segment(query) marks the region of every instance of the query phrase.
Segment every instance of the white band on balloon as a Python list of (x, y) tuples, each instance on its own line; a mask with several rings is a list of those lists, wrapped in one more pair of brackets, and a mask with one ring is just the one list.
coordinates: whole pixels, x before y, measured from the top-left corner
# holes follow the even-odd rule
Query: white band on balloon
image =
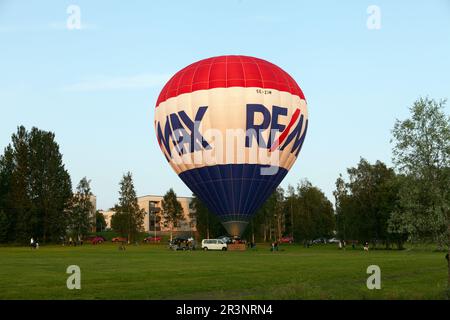
[[(263, 91), (259, 88), (231, 87), (197, 91), (179, 95), (161, 103), (155, 110), (155, 120), (156, 132), (162, 149), (170, 164), (178, 174), (187, 170), (213, 165), (228, 164), (259, 164), (267, 166), (261, 174), (268, 175), (276, 174), (279, 167), (290, 169), (296, 158), (299, 137), (304, 137), (308, 117), (306, 101), (297, 96), (290, 93), (272, 89)], [(271, 92), (264, 95), (260, 92)], [(280, 137), (284, 139), (280, 144)]]

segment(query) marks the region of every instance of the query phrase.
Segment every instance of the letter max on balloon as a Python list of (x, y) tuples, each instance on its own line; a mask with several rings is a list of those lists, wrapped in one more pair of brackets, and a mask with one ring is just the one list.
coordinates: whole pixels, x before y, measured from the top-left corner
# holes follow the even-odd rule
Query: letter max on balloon
[[(306, 99), (301, 89), (292, 77), (279, 67), (265, 60), (246, 56), (219, 56), (198, 61), (177, 72), (167, 83), (162, 90), (156, 103), (154, 124), (158, 143), (170, 165), (188, 187), (217, 215), (228, 232), (232, 236), (241, 236), (250, 219), (281, 182), (298, 157), (306, 135), (308, 124), (308, 116)], [(220, 153), (223, 144), (227, 144), (236, 137), (227, 135), (231, 132), (244, 132), (243, 139), (237, 139), (234, 149), (227, 150), (225, 157), (209, 157)], [(263, 169), (276, 167), (271, 176), (262, 173)], [(200, 155), (206, 155), (198, 161), (190, 161)], [(275, 165), (272, 161), (274, 154), (278, 160)]]

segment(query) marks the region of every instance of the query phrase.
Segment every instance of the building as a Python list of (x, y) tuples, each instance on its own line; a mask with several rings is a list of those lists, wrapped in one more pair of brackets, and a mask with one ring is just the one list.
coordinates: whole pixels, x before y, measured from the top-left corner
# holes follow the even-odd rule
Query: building
[(105, 218), (106, 226), (107, 229), (111, 229), (111, 221), (113, 214), (114, 216), (114, 211), (112, 210), (105, 211), (103, 210), (99, 210), (100, 213), (103, 214), (104, 218)]
[[(170, 231), (170, 227), (168, 223), (164, 218), (162, 212), (162, 204), (163, 196), (149, 195), (146, 196), (138, 197), (138, 206), (146, 212), (144, 220), (144, 227), (145, 231)], [(190, 218), (190, 210), (189, 206), (192, 199), (191, 197), (177, 197), (177, 199), (180, 203), (182, 207), (183, 211), (183, 215), (184, 219), (179, 221), (179, 224), (172, 229), (175, 231), (181, 231), (186, 232), (191, 231), (196, 232), (196, 224), (194, 220)]]
[[(144, 223), (143, 226), (145, 232), (165, 232), (170, 231), (170, 226), (162, 214), (162, 204), (163, 196), (153, 195), (145, 195), (137, 198), (139, 207), (145, 211)], [(178, 225), (173, 228), (173, 231), (184, 232), (196, 232), (196, 221), (190, 217), (190, 210), (189, 206), (192, 199), (191, 197), (177, 197), (178, 200), (182, 206), (184, 219), (179, 221)], [(107, 228), (111, 228), (111, 220), (114, 213), (112, 209), (107, 211), (99, 211), (104, 215), (107, 226)]]

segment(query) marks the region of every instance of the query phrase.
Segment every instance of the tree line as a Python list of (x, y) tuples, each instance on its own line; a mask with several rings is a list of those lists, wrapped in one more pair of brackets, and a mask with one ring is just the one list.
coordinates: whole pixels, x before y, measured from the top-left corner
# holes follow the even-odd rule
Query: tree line
[(381, 243), (389, 247), (394, 243), (401, 249), (405, 241), (416, 242), (429, 242), (437, 244), (439, 250), (448, 246), (450, 233), (450, 117), (444, 113), (445, 100), (437, 101), (425, 97), (416, 101), (410, 109), (410, 118), (402, 121), (397, 120), (392, 131), (393, 155), (394, 168), (390, 168), (378, 160), (374, 165), (362, 158), (357, 166), (347, 170), (348, 182), (341, 175), (337, 180), (334, 194), (336, 202), (337, 229), (340, 237)]
[[(332, 237), (335, 226), (335, 220), (333, 206), (322, 191), (318, 187), (314, 186), (307, 180), (303, 180), (295, 187), (289, 186), (286, 192), (280, 187), (269, 197), (250, 221), (249, 224), (242, 237), (251, 241), (269, 241), (277, 240), (284, 236), (288, 236), (292, 237), (298, 241), (305, 241), (320, 238), (327, 238)], [(201, 237), (209, 238), (227, 234), (225, 230), (216, 216), (208, 210), (208, 209), (194, 193), (191, 205), (191, 214), (196, 220), (197, 230)]]
[[(320, 189), (307, 180), (302, 180), (295, 186), (288, 186), (286, 190), (278, 188), (255, 214), (244, 234), (247, 239), (262, 241), (278, 239), (283, 236), (293, 236), (297, 242), (334, 236), (351, 241), (368, 241), (388, 247), (394, 244), (401, 248), (405, 241), (431, 241), (443, 249), (449, 242), (450, 177), (450, 118), (444, 111), (446, 101), (437, 101), (426, 98), (419, 98), (410, 109), (410, 117), (404, 121), (397, 120), (392, 130), (393, 156), (393, 168), (380, 161), (370, 162), (363, 158), (353, 167), (347, 169), (347, 176), (341, 175), (337, 178), (334, 194), (334, 206)], [(70, 175), (66, 169), (54, 133), (32, 128), (29, 132), (22, 126), (11, 136), (11, 142), (0, 157), (0, 242), (10, 242), (25, 243), (31, 236), (46, 242), (58, 242), (69, 235), (77, 237), (84, 236), (97, 227), (102, 230), (106, 223), (99, 213), (92, 215), (90, 180), (83, 178), (73, 193)], [(112, 228), (133, 242), (142, 230), (145, 213), (139, 208), (131, 173), (126, 173), (120, 183), (119, 199), (112, 221)], [(207, 238), (227, 234), (216, 216), (194, 195), (190, 209), (200, 235)], [(175, 193), (172, 189), (163, 197), (162, 214), (172, 231), (183, 217), (181, 208)]]
[[(410, 109), (410, 117), (404, 121), (397, 120), (392, 130), (393, 160), (394, 167), (390, 167), (379, 160), (372, 163), (363, 158), (353, 167), (347, 169), (347, 176), (340, 175), (336, 181), (334, 195), (334, 207), (321, 190), (306, 180), (300, 182), (296, 187), (290, 186), (285, 190), (278, 188), (262, 206), (249, 224), (243, 237), (265, 241), (278, 239), (283, 236), (292, 236), (298, 241), (308, 241), (314, 239), (331, 237), (335, 231), (338, 238), (358, 242), (369, 242), (389, 248), (394, 245), (401, 249), (405, 241), (416, 242), (433, 242), (441, 249), (448, 247), (450, 232), (450, 117), (444, 111), (446, 100), (437, 101), (427, 98), (419, 98)], [(190, 207), (197, 222), (197, 229), (202, 237), (218, 236), (226, 232), (217, 219), (195, 195)]]

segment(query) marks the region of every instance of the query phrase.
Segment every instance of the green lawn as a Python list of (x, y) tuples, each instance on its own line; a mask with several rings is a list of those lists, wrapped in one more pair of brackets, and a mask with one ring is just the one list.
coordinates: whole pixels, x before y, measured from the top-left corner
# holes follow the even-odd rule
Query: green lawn
[[(393, 251), (375, 250), (368, 252), (349, 249), (341, 251), (334, 246), (318, 246), (307, 249), (300, 246), (282, 246), (280, 252), (271, 253), (267, 246), (244, 252), (236, 252), (170, 251), (163, 245), (128, 246), (126, 251), (119, 251), (117, 245), (103, 244), (96, 246), (70, 247), (54, 246), (42, 247), (38, 250), (16, 247), (0, 247), (0, 299), (441, 299), (445, 298), (447, 270), (444, 254), (425, 250)], [(366, 269), (371, 264), (379, 265), (381, 269), (382, 290), (368, 290), (366, 286)], [(82, 275), (81, 290), (68, 290), (66, 286), (66, 268), (70, 265), (79, 265)]]

